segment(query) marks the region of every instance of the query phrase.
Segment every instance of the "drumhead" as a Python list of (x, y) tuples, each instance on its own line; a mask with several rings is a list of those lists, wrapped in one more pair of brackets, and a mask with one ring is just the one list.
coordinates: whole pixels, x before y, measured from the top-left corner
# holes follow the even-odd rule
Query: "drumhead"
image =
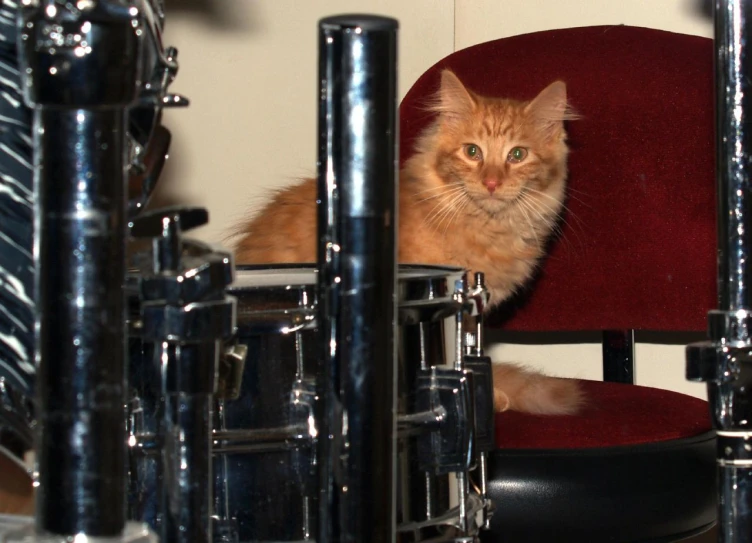
[(301, 286), (312, 286), (316, 284), (318, 272), (314, 265), (293, 264), (289, 265), (265, 266), (252, 266), (244, 265), (236, 267), (235, 279), (229, 288), (232, 290), (237, 289), (248, 289), (270, 287)]
[[(283, 264), (281, 265), (243, 265), (237, 266), (235, 279), (230, 288), (235, 289), (268, 287), (316, 285), (318, 271), (315, 265), (299, 264)], [(413, 264), (399, 264), (398, 269), (398, 282), (434, 279), (444, 277), (450, 277), (454, 279), (461, 279), (464, 272), (462, 268), (456, 267)]]
[[(297, 264), (238, 266), (234, 281), (228, 291), (238, 298), (238, 323), (240, 327), (268, 330), (275, 329), (286, 330), (299, 325), (294, 323), (305, 322), (314, 327), (317, 269), (315, 265)], [(439, 320), (455, 314), (458, 308), (453, 296), (456, 288), (455, 283), (463, 278), (465, 270), (457, 267), (410, 264), (401, 264), (398, 268), (398, 275), (395, 295), (398, 307), (398, 324), (411, 324)]]

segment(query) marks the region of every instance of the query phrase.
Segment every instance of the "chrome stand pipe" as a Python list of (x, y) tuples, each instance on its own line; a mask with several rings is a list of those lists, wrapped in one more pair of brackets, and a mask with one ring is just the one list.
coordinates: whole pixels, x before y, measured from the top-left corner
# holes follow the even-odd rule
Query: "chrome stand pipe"
[(717, 453), (719, 492), (719, 541), (727, 543), (752, 543), (752, 388), (752, 282), (750, 260), (752, 245), (752, 200), (750, 196), (750, 157), (752, 153), (752, 134), (750, 122), (752, 115), (752, 72), (750, 50), (752, 34), (752, 2), (745, 0), (716, 0), (715, 7), (716, 150), (718, 227), (718, 269), (719, 307), (709, 313), (709, 341), (687, 347), (687, 379), (707, 382), (709, 401), (714, 425), (718, 435)]
[(320, 396), (322, 400), (318, 446), (320, 485), (318, 542), (384, 543), (395, 540), (396, 444), (396, 353), (395, 344), (396, 316), (396, 142), (396, 81), (397, 21), (388, 18), (355, 15), (322, 19), (319, 26), (319, 74), (318, 247), (318, 319), (322, 346)]
[(34, 191), (36, 279), (36, 336), (38, 433), (36, 447), (39, 476), (35, 519), (37, 532), (65, 536), (117, 537), (125, 528), (125, 321), (124, 310), (125, 255), (126, 111), (138, 96), (141, 45), (139, 13), (118, 2), (85, 2), (80, 9), (69, 3), (24, 1), (19, 21), (19, 52), (26, 104), (34, 110)]

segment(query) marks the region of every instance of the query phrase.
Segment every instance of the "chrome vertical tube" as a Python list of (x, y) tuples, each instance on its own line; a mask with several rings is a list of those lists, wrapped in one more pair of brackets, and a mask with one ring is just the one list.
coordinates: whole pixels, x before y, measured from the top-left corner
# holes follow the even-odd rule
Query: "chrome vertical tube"
[(752, 305), (750, 294), (752, 265), (749, 261), (750, 248), (752, 201), (750, 197), (750, 158), (752, 150), (752, 131), (749, 126), (752, 115), (752, 87), (749, 43), (752, 36), (752, 4), (747, 0), (715, 0), (715, 43), (716, 103), (718, 208), (719, 214), (718, 229), (719, 257), (719, 287), (720, 309), (730, 311), (751, 309)]
[(37, 269), (38, 352), (39, 362), (37, 381), (40, 432), (37, 444), (39, 479), (36, 526), (41, 530), (61, 534), (115, 535), (124, 527), (124, 457), (125, 453), (123, 300), (122, 279), (124, 275), (123, 210), (122, 154), (96, 152), (103, 146), (122, 149), (125, 111), (41, 110), (36, 115), (36, 143), (41, 152), (36, 165), (36, 224), (39, 265)]
[(24, 2), (19, 21), (19, 50), (26, 102), (34, 111), (35, 224), (37, 400), (39, 428), (36, 448), (39, 474), (36, 511), (36, 531), (68, 536), (117, 536), (125, 527), (125, 376), (124, 372), (125, 338), (124, 298), (125, 266), (125, 124), (127, 107), (137, 98), (140, 43), (138, 14), (117, 2), (87, 2), (83, 10), (55, 2)]
[(320, 201), (318, 219), (319, 302), (318, 306), (323, 366), (321, 389), (323, 409), (318, 453), (321, 480), (318, 542), (386, 542), (395, 540), (395, 390), (396, 170), (396, 53), (397, 21), (388, 18), (354, 15), (322, 19), (319, 26), (320, 82), (318, 188)]
[(744, 327), (723, 326), (719, 329), (718, 340), (740, 351), (736, 361), (724, 360), (723, 367), (729, 362), (739, 366), (739, 377), (729, 382), (709, 383), (709, 397), (715, 412), (715, 424), (719, 431), (718, 445), (719, 481), (719, 527), (722, 541), (739, 543), (752, 542), (752, 456), (748, 451), (752, 442), (749, 431), (750, 400), (749, 379), (752, 339), (747, 325), (752, 304), (750, 289), (752, 285), (750, 256), (752, 229), (752, 203), (750, 189), (750, 158), (752, 154), (752, 130), (749, 125), (752, 114), (752, 71), (749, 45), (752, 34), (752, 3), (748, 0), (717, 0), (715, 12), (715, 47), (717, 140), (719, 276), (719, 313), (715, 318), (727, 323), (726, 314), (734, 320), (744, 313)]
[(213, 391), (215, 380), (216, 361), (219, 355), (219, 341), (201, 342), (174, 344), (163, 342), (160, 349), (165, 371), (164, 413), (159, 430), (160, 437), (164, 440), (162, 452), (162, 483), (163, 516), (160, 534), (162, 543), (208, 543), (212, 542), (211, 510), (213, 495), (211, 431)]
[(692, 380), (706, 381), (714, 426), (718, 433), (717, 457), (719, 479), (719, 540), (728, 543), (752, 542), (752, 421), (752, 334), (752, 314), (750, 253), (752, 237), (752, 200), (750, 194), (750, 158), (752, 154), (752, 71), (749, 45), (752, 34), (752, 3), (748, 0), (715, 0), (716, 151), (718, 228), (718, 272), (719, 308), (709, 313), (709, 341), (689, 346), (687, 350), (687, 377)]

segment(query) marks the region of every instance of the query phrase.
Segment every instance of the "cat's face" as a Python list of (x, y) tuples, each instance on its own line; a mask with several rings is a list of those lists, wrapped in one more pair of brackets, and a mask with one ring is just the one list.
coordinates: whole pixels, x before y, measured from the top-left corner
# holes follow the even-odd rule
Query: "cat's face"
[(563, 121), (566, 115), (566, 88), (562, 82), (554, 82), (529, 103), (482, 97), (468, 91), (451, 71), (443, 73), (438, 105), (440, 116), (436, 137), (435, 171), (448, 188), (466, 201), (464, 205), (466, 212), (484, 213), (494, 219), (519, 214), (551, 216), (553, 209), (558, 213), (563, 195), (563, 187), (566, 170), (567, 151)]

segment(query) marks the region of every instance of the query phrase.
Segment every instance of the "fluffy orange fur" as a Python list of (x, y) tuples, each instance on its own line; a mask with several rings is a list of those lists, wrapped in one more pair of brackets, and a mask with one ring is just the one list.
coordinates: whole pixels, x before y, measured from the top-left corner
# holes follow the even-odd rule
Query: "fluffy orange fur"
[[(509, 297), (531, 277), (545, 250), (545, 245), (557, 223), (565, 197), (568, 151), (564, 121), (575, 117), (567, 106), (566, 87), (562, 81), (553, 82), (529, 102), (482, 96), (467, 89), (452, 71), (444, 70), (440, 87), (430, 107), (437, 117), (418, 139), (415, 154), (407, 161), (399, 176), (398, 261), (402, 263), (457, 265), (471, 272), (483, 271), (491, 294), (491, 308)], [(264, 209), (241, 227), (235, 250), (237, 263), (265, 263), (316, 262), (316, 180), (309, 179), (278, 192)], [(583, 399), (575, 381), (548, 377), (510, 365), (496, 365), (495, 400), (497, 410), (513, 409), (537, 413), (560, 414), (576, 412)]]

